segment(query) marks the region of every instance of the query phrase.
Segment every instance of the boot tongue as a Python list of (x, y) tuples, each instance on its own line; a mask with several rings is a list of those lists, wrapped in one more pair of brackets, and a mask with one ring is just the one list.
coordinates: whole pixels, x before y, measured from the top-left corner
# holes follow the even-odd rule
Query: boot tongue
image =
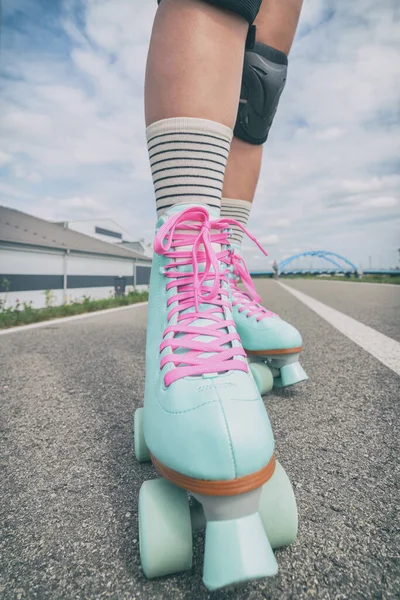
[[(176, 204), (163, 215), (164, 222), (171, 216), (188, 208), (193, 208), (193, 205), (181, 204)], [(189, 324), (194, 327), (205, 327), (210, 326), (216, 322), (206, 317), (200, 317)], [(220, 215), (220, 211), (214, 208), (202, 205), (208, 212), (210, 220), (214, 220), (218, 219)], [(216, 305), (215, 311), (211, 313), (214, 318), (221, 321), (225, 320), (225, 315), (223, 309)], [(180, 234), (185, 234), (192, 236), (194, 242), (198, 234), (196, 230), (182, 228), (176, 231)], [(207, 335), (197, 335), (194, 339), (201, 342), (208, 343), (216, 339), (215, 336)], [(193, 273), (193, 265), (184, 265), (176, 267), (178, 272), (187, 273)], [(186, 246), (182, 246), (176, 249), (177, 252), (192, 252), (193, 248), (193, 243)], [(212, 304), (199, 303), (199, 312), (208, 311), (212, 308)], [(194, 306), (180, 312), (179, 315), (189, 315), (195, 311)], [(197, 265), (199, 275), (204, 272), (205, 267), (205, 263), (199, 261)], [(212, 243), (213, 250), (217, 253), (221, 252), (221, 244)], [(200, 358), (206, 358), (215, 355), (215, 352), (200, 353)], [(174, 352), (178, 354), (184, 354), (190, 352), (184, 348), (179, 348)], [(204, 248), (201, 243), (196, 251), (198, 255), (204, 252)], [(212, 287), (213, 281), (204, 281), (203, 287)], [(190, 334), (180, 333), (175, 335), (176, 340)], [(224, 344), (222, 348), (230, 348), (229, 344)], [(188, 220), (188, 224), (195, 223)], [(228, 333), (227, 329), (222, 331)], [(219, 273), (215, 276), (219, 277)]]
[[(214, 324), (216, 320), (212, 320), (206, 317), (199, 317), (190, 323), (190, 326), (197, 327), (202, 327), (206, 328)], [(222, 321), (226, 318), (222, 307), (216, 306), (214, 311), (211, 313), (214, 319)], [(196, 335), (193, 339), (200, 342), (209, 343), (216, 339), (215, 336), (209, 335)], [(198, 307), (198, 312), (210, 311), (212, 308), (212, 301), (209, 303), (200, 303)], [(176, 268), (179, 272), (192, 272), (193, 270), (191, 264)], [(186, 315), (189, 317), (191, 313), (195, 312), (195, 306), (184, 310), (179, 313), (180, 316)], [(201, 353), (199, 356), (203, 359), (216, 354), (214, 351), (209, 353)], [(199, 273), (204, 272), (204, 263), (198, 263), (198, 269)], [(212, 281), (205, 281), (203, 284), (204, 287), (212, 287)], [(183, 348), (175, 351), (182, 354), (188, 352)], [(190, 335), (191, 334), (176, 334), (175, 338), (180, 338), (186, 335)], [(229, 348), (229, 344), (224, 344), (222, 348)], [(228, 329), (222, 329), (223, 333), (228, 333)]]

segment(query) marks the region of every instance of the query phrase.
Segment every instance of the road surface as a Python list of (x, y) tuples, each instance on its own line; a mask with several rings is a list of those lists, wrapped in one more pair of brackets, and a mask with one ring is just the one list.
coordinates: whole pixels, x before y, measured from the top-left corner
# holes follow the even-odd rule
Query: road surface
[[(301, 329), (304, 341), (302, 362), (311, 379), (293, 388), (273, 392), (265, 398), (276, 437), (277, 454), (294, 484), (300, 519), (299, 537), (292, 547), (278, 551), (279, 576), (235, 590), (210, 594), (201, 584), (203, 534), (195, 535), (194, 565), (190, 572), (147, 582), (140, 568), (137, 520), (137, 498), (142, 481), (156, 476), (152, 466), (136, 464), (132, 450), (132, 416), (143, 397), (146, 306), (61, 323), (49, 323), (39, 328), (0, 335), (0, 599), (174, 599), (304, 599), (387, 599), (400, 597), (399, 531), (399, 376), (274, 281), (260, 280), (256, 285), (267, 306)], [(400, 287), (286, 279), (285, 284), (345, 314), (393, 340), (400, 340)], [(383, 354), (390, 346), (382, 336)]]

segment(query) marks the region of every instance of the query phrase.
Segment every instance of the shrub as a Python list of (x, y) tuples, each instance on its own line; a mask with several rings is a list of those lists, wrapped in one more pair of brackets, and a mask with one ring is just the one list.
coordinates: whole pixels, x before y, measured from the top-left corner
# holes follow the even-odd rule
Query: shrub
[(71, 316), (87, 312), (92, 312), (109, 308), (137, 303), (148, 299), (148, 292), (131, 292), (125, 296), (102, 298), (104, 299), (94, 300), (87, 296), (84, 296), (82, 302), (77, 301), (59, 306), (51, 306), (55, 296), (51, 290), (45, 290), (46, 306), (40, 309), (33, 308), (31, 302), (17, 303), (15, 307), (10, 307), (6, 308), (4, 303), (0, 305), (0, 328), (6, 328), (14, 326), (39, 322), (59, 317)]

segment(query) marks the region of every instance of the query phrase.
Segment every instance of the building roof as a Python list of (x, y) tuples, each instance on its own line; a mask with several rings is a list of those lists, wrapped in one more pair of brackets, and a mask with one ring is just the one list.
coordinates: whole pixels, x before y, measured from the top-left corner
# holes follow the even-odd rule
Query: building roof
[(93, 237), (65, 228), (61, 225), (55, 224), (20, 211), (0, 205), (0, 242), (13, 243), (40, 247), (74, 251), (118, 257), (150, 261), (149, 258), (131, 250), (125, 249), (118, 245), (104, 242)]
[(143, 245), (140, 241), (121, 241), (123, 242), (119, 242), (120, 246), (131, 250), (137, 251), (140, 253), (144, 253), (145, 249)]
[(124, 241), (120, 243), (120, 247), (134, 251), (148, 258), (151, 258), (153, 254), (153, 249), (152, 245), (146, 246), (145, 247), (141, 241), (136, 241), (128, 242)]

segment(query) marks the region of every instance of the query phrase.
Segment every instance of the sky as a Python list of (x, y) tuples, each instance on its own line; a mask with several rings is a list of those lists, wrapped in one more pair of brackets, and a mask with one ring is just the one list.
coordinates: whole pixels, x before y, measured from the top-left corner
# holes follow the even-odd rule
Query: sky
[[(251, 269), (264, 269), (273, 261), (299, 252), (321, 249), (339, 253), (363, 268), (399, 266), (400, 230), (400, 7), (397, 0), (305, 0), (297, 33), (289, 59), (288, 79), (264, 153), (263, 164), (249, 227), (270, 254), (266, 259), (249, 240), (244, 243), (245, 256)], [(153, 239), (155, 206), (146, 148), (143, 103), (144, 71), (156, 1), (145, 0), (3, 0), (0, 94), (0, 203), (49, 220), (113, 219), (135, 238)]]

